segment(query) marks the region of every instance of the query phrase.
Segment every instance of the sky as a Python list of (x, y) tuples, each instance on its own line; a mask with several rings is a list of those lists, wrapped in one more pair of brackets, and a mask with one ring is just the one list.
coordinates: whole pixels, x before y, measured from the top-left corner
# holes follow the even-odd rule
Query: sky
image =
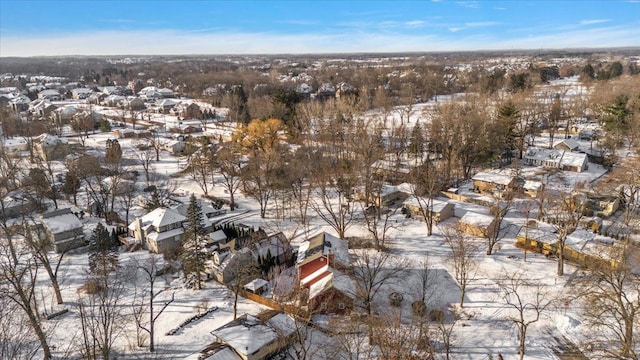
[(415, 0), (411, 1), (258, 1), (134, 1), (109, 1), (0, 0), (0, 56), (114, 55), (261, 54), (286, 54), (362, 52), (410, 52), (621, 47), (626, 46), (640, 46), (640, 0), (576, 1), (528, 1), (524, 0), (496, 1)]

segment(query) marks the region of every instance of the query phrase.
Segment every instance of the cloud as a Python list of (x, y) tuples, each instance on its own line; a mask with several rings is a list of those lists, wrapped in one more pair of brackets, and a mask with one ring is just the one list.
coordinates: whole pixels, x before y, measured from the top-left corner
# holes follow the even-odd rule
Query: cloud
[(425, 22), (421, 20), (411, 20), (413, 21), (408, 21), (403, 24), (407, 27), (420, 27), (425, 25)]
[(477, 1), (457, 1), (456, 4), (463, 7), (468, 8), (474, 8), (474, 9), (479, 7), (479, 5)]
[(501, 24), (498, 22), (492, 21), (488, 21), (486, 22), (469, 22), (465, 23), (465, 27), (471, 28), (480, 27), (486, 27), (495, 26)]
[[(5, 56), (106, 55), (178, 55), (201, 54), (268, 54), (301, 53), (378, 52), (429, 51), (458, 51), (518, 49), (639, 46), (640, 30), (637, 26), (615, 26), (547, 33), (532, 30), (529, 35), (521, 33), (506, 39), (486, 34), (471, 35), (459, 32), (460, 27), (450, 26), (451, 33), (441, 35), (388, 32), (383, 29), (379, 31), (361, 31), (357, 29), (340, 29), (318, 33), (302, 33), (290, 34), (266, 32), (250, 32), (216, 31), (191, 33), (177, 30), (100, 31), (75, 34), (27, 35), (3, 35), (0, 39), (0, 55)], [(469, 25), (491, 26), (488, 21)]]
[(318, 23), (318, 21), (312, 20), (282, 20), (284, 21), (279, 21), (279, 23), (286, 24), (295, 25), (308, 26), (317, 25)]
[(449, 26), (447, 29), (451, 32), (456, 32), (467, 29), (474, 28), (488, 27), (500, 25), (501, 24), (499, 22), (489, 21), (486, 22), (469, 22), (462, 24), (464, 25)]
[(590, 20), (584, 20), (580, 21), (579, 25), (590, 25), (604, 23), (612, 21), (611, 19), (594, 19)]

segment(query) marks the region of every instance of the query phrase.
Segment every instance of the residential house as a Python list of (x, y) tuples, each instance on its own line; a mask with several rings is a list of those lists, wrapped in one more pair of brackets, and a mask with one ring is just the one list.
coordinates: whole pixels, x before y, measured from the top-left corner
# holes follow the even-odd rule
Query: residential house
[(572, 137), (573, 138), (570, 138), (564, 139), (552, 147), (555, 148), (553, 149), (568, 151), (577, 151), (579, 148), (579, 144), (576, 139)]
[(567, 171), (578, 172), (582, 172), (588, 169), (588, 158), (586, 154), (554, 149), (546, 149), (530, 147), (526, 152), (523, 158), (525, 164), (529, 165), (556, 168)]
[(70, 121), (78, 112), (78, 108), (74, 106), (69, 105), (67, 106), (61, 107), (57, 109), (54, 111), (55, 115), (56, 118), (61, 121), (66, 122)]
[(23, 112), (28, 110), (29, 109), (29, 105), (31, 101), (27, 96), (21, 94), (16, 96), (11, 99), (11, 105), (14, 111), (19, 112)]
[(533, 198), (537, 198), (540, 194), (541, 195), (545, 188), (543, 183), (539, 181), (527, 180), (526, 179), (523, 186), (523, 190), (525, 194)]
[(155, 104), (156, 108), (160, 114), (161, 113), (168, 114), (172, 108), (178, 104), (180, 102), (172, 99), (161, 98), (163, 99), (160, 99), (156, 100)]
[(54, 112), (58, 107), (58, 106), (51, 104), (49, 100), (43, 99), (39, 100), (35, 100), (29, 104), (29, 111), (38, 117), (45, 118), (49, 118)]
[(72, 98), (78, 100), (84, 99), (88, 99), (93, 92), (93, 90), (88, 88), (76, 88), (71, 90)]
[(202, 129), (199, 125), (187, 124), (179, 124), (178, 126), (171, 129), (173, 131), (177, 132), (181, 134), (189, 134), (199, 132), (203, 131), (202, 130)]
[(467, 211), (460, 219), (458, 223), (462, 231), (467, 234), (479, 237), (486, 237), (494, 231), (496, 226), (495, 221), (495, 217), (487, 214), (477, 213), (478, 212)]
[[(577, 229), (567, 236), (564, 242), (564, 256), (566, 260), (575, 264), (583, 266), (588, 266), (600, 265), (615, 268), (619, 266), (619, 259), (618, 254), (622, 254), (622, 249), (617, 247), (616, 241), (612, 238), (606, 236), (598, 235), (591, 230), (583, 229)], [(520, 247), (547, 255), (553, 255), (558, 256), (559, 251), (558, 236), (555, 229), (551, 225), (539, 222), (533, 221), (530, 225), (522, 228), (517, 236), (516, 245)]]
[(2, 206), (0, 206), (0, 219), (14, 218), (22, 215), (31, 213), (34, 209), (36, 204), (31, 195), (23, 191), (19, 190), (18, 191), (14, 191), (6, 195), (2, 200)]
[(582, 205), (586, 216), (599, 216), (605, 218), (609, 217), (615, 213), (619, 209), (620, 203), (619, 196), (603, 195), (592, 193), (588, 193), (579, 197), (581, 204)]
[(558, 240), (558, 235), (555, 228), (552, 225), (534, 220), (531, 220), (521, 228), (516, 238), (516, 245), (519, 247), (538, 252), (547, 255), (555, 253), (553, 246)]
[(413, 216), (422, 216), (421, 207), (429, 211), (435, 224), (437, 224), (447, 219), (451, 218), (454, 214), (454, 205), (444, 198), (432, 199), (429, 205), (429, 199), (425, 198), (417, 198), (416, 196), (412, 196), (403, 202), (403, 207), (407, 212)]
[[(257, 317), (246, 314), (240, 316), (236, 319), (211, 332), (217, 342), (228, 346), (240, 359), (247, 360), (261, 360), (266, 359), (286, 348), (292, 344), (292, 337), (296, 330), (296, 323), (290, 316), (284, 313), (279, 312)], [(238, 359), (233, 354), (228, 353), (229, 357), (225, 357), (224, 360)], [(224, 352), (224, 347), (219, 349)]]
[(207, 263), (207, 273), (221, 283), (226, 284), (234, 280), (238, 270), (251, 263), (258, 264), (264, 273), (268, 273), (273, 266), (286, 266), (292, 263), (293, 252), (288, 240), (281, 232), (268, 236), (261, 230), (238, 238), (228, 239), (223, 230), (219, 230), (210, 234), (210, 240), (211, 258)]
[[(289, 290), (295, 293), (296, 289), (303, 289), (302, 300), (307, 302), (312, 312), (325, 312), (347, 314), (353, 310), (355, 287), (350, 278), (344, 276), (338, 269), (349, 267), (348, 243), (336, 237), (326, 233), (320, 233), (301, 244), (298, 250), (298, 255), (296, 263), (296, 278), (295, 285)], [(290, 297), (292, 293), (283, 292), (284, 298)]]
[(65, 208), (49, 212), (41, 215), (41, 222), (48, 238), (54, 246), (54, 250), (59, 253), (65, 252), (85, 245), (85, 242), (83, 226), (79, 219), (72, 212), (70, 208)]
[(124, 105), (126, 109), (137, 111), (146, 109), (146, 105), (142, 99), (137, 97), (128, 97), (122, 101), (122, 105)]
[(160, 253), (169, 252), (177, 249), (181, 246), (184, 233), (183, 223), (186, 221), (186, 217), (177, 212), (176, 210), (168, 208), (158, 208), (140, 218), (136, 218), (128, 227), (130, 237), (147, 249), (155, 253)]
[[(413, 194), (413, 185), (407, 183), (403, 183), (398, 185), (383, 184), (380, 190), (380, 197), (378, 198), (373, 196), (373, 194), (369, 194), (368, 202), (376, 206), (392, 206), (399, 202), (403, 202)], [(367, 200), (365, 196), (364, 189), (361, 187), (355, 195), (356, 200), (364, 201)]]
[(162, 146), (164, 149), (174, 155), (176, 155), (181, 154), (184, 150), (186, 145), (184, 141), (176, 140), (172, 140), (165, 142)]
[(322, 101), (327, 100), (331, 98), (334, 98), (336, 94), (336, 90), (335, 86), (330, 83), (323, 83), (319, 88), (315, 96), (315, 99)]
[(507, 191), (517, 189), (517, 181), (509, 170), (497, 170), (493, 171), (479, 172), (472, 177), (474, 192), (478, 193), (494, 195), (499, 195)]
[(129, 128), (120, 128), (114, 130), (113, 133), (117, 138), (139, 138), (137, 139), (146, 138), (150, 138), (152, 133), (148, 130), (142, 130), (138, 129), (134, 130)]
[(211, 257), (205, 261), (205, 273), (220, 283), (224, 284), (228, 284), (235, 280), (237, 273), (242, 269), (250, 264), (254, 261), (251, 252), (248, 248), (243, 248), (237, 251), (230, 248), (214, 248), (211, 253)]
[(42, 100), (55, 101), (59, 101), (63, 100), (62, 96), (59, 92), (58, 90), (48, 89), (47, 89), (40, 91), (38, 94), (38, 99)]
[(202, 117), (202, 111), (199, 105), (194, 102), (187, 104), (179, 104), (173, 109), (176, 116), (180, 116), (186, 119), (198, 119)]
[(311, 94), (313, 91), (313, 87), (309, 85), (306, 83), (302, 83), (296, 88), (296, 92), (300, 95), (306, 100), (308, 100), (311, 98)]

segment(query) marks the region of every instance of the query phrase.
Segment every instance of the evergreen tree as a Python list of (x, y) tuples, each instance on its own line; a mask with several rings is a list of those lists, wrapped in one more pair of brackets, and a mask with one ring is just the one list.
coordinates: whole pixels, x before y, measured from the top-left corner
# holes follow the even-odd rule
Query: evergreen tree
[(66, 195), (72, 195), (73, 197), (74, 205), (77, 205), (77, 193), (81, 186), (80, 180), (78, 176), (75, 171), (69, 171), (65, 173), (64, 182), (62, 188), (62, 192)]
[(118, 253), (116, 247), (117, 243), (114, 242), (113, 236), (109, 234), (108, 230), (99, 222), (92, 234), (90, 239), (89, 260), (89, 264), (90, 272), (97, 277), (106, 279), (109, 273), (115, 271), (118, 267)]
[(419, 123), (417, 123), (412, 130), (411, 134), (411, 138), (409, 148), (409, 153), (414, 156), (415, 159), (422, 159), (425, 149), (426, 141), (424, 137), (423, 131)]
[(202, 287), (200, 274), (205, 270), (205, 258), (206, 254), (205, 249), (206, 241), (204, 238), (205, 233), (203, 216), (201, 208), (194, 195), (192, 193), (186, 215), (187, 221), (184, 234), (183, 246), (181, 256), (185, 277), (189, 283), (194, 282), (194, 288), (200, 290)]
[(248, 106), (247, 101), (247, 97), (242, 86), (240, 85), (236, 85), (232, 87), (230, 95), (230, 103), (228, 115), (229, 120), (243, 123), (248, 124), (250, 119), (250, 115)]

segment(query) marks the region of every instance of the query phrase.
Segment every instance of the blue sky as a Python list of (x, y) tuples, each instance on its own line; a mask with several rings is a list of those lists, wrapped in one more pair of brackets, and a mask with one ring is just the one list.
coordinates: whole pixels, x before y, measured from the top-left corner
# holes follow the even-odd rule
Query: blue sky
[(455, 1), (451, 0), (426, 1), (131, 1), (45, 1), (0, 0), (0, 56), (78, 55), (221, 54), (438, 51), (640, 46), (640, 0), (578, 1)]

